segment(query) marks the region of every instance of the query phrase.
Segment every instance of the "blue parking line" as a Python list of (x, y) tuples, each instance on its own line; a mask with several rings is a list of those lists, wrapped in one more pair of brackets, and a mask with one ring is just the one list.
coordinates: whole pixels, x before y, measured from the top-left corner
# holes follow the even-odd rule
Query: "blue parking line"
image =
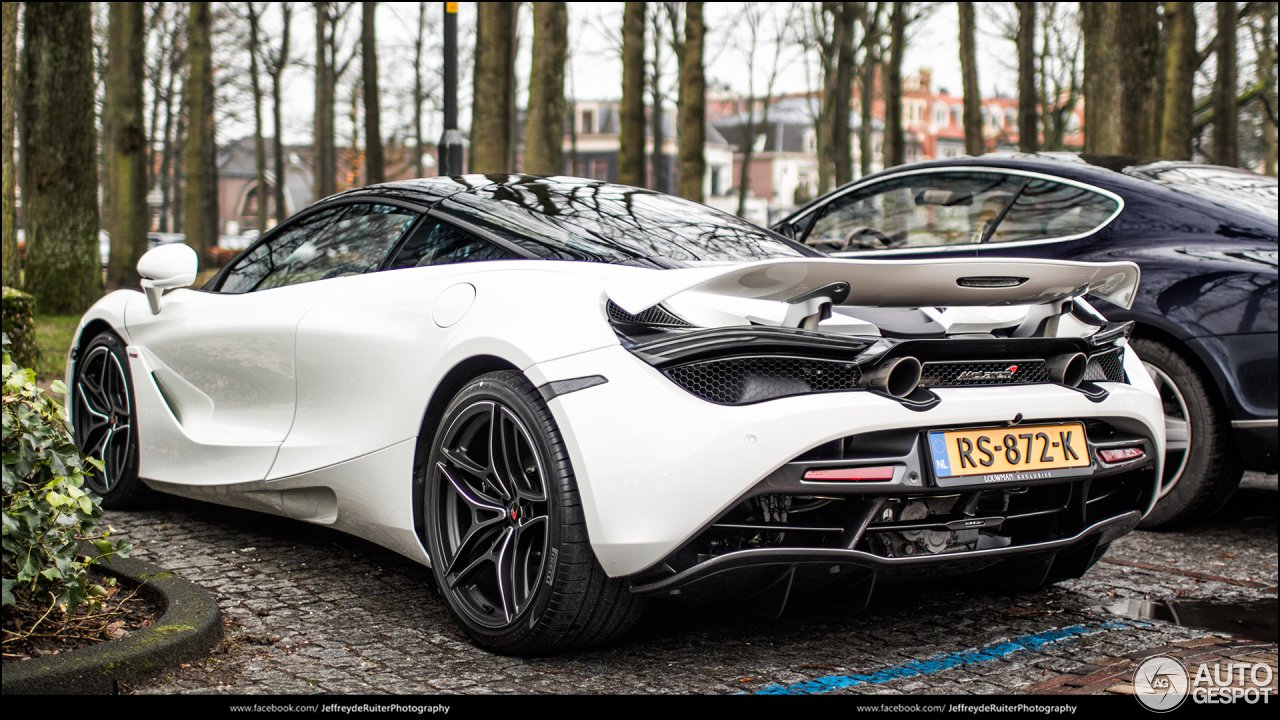
[(1107, 622), (1073, 626), (1015, 638), (1008, 641), (962, 652), (942, 654), (926, 660), (911, 662), (886, 668), (869, 674), (831, 676), (789, 685), (772, 685), (754, 693), (766, 695), (785, 695), (816, 694), (864, 684), (879, 684), (903, 678), (925, 676), (958, 666), (987, 663), (1015, 653), (1038, 651), (1046, 646), (1068, 644), (1082, 637), (1112, 629), (1130, 627), (1146, 623)]

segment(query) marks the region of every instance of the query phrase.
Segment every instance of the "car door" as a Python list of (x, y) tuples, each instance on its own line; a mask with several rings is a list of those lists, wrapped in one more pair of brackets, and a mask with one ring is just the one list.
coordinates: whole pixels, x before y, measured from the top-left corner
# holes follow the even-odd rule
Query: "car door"
[(144, 359), (151, 376), (139, 392), (154, 389), (168, 415), (142, 424), (150, 432), (140, 438), (146, 463), (139, 473), (148, 479), (188, 484), (232, 483), (265, 478), (294, 421), (296, 402), (296, 330), (304, 315), (345, 276), (377, 270), (394, 244), (419, 214), (408, 209), (371, 203), (348, 203), (311, 212), (268, 236), (235, 262), (220, 278), (217, 288), (210, 291), (183, 289), (164, 296), (160, 314), (152, 315), (145, 302), (132, 302), (125, 313), (132, 344), (129, 351)]

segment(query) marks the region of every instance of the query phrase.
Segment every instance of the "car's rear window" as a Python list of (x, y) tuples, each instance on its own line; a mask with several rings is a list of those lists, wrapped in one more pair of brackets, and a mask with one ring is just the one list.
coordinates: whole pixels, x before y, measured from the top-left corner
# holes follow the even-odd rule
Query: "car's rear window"
[(694, 202), (651, 191), (601, 183), (532, 179), (527, 183), (510, 183), (453, 196), (441, 204), (440, 208), (526, 249), (536, 257), (611, 262), (663, 259), (679, 263), (705, 261), (746, 261), (785, 257), (813, 256), (817, 253), (737, 217)]

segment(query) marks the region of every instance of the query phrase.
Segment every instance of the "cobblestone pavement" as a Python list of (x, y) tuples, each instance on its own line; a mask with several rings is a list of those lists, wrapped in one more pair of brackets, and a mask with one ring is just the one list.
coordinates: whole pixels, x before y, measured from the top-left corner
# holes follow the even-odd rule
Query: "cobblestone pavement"
[(635, 630), (612, 646), (547, 658), (521, 659), (492, 655), (473, 646), (449, 616), (424, 567), (357, 538), (295, 521), (178, 499), (164, 499), (156, 509), (133, 513), (108, 512), (107, 522), (136, 545), (136, 557), (156, 563), (207, 588), (217, 599), (228, 623), (227, 642), (213, 657), (134, 690), (139, 693), (736, 693), (740, 692), (925, 693), (1048, 693), (1047, 683), (1088, 692), (1104, 692), (1118, 675), (1090, 676), (1147, 650), (1191, 642), (1226, 643), (1202, 629), (1118, 618), (1103, 607), (1124, 599), (1239, 602), (1277, 597), (1277, 478), (1251, 474), (1224, 512), (1192, 531), (1163, 533), (1137, 532), (1115, 543), (1106, 558), (1082, 579), (1036, 591), (1012, 592), (944, 584), (885, 588), (866, 610), (850, 610), (831, 600), (812, 599), (791, 607), (781, 619), (764, 619), (725, 608), (653, 603)]

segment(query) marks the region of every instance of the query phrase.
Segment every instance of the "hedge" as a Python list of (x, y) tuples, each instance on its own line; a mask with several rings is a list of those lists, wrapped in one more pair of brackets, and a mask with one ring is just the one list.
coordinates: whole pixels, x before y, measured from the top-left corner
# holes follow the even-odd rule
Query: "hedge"
[(40, 354), (36, 344), (34, 321), (35, 300), (33, 296), (7, 286), (2, 290), (2, 305), (0, 305), (0, 322), (4, 334), (8, 336), (10, 341), (9, 351), (15, 363), (23, 367), (35, 367)]

